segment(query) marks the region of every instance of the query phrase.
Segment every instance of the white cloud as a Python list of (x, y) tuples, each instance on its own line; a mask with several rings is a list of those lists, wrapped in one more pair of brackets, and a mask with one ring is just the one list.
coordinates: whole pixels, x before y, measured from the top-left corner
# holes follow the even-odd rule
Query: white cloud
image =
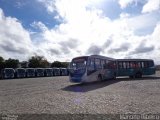
[[(154, 55), (157, 55), (157, 47), (158, 49), (157, 41), (153, 37), (155, 33), (157, 38), (160, 34), (156, 33), (158, 28), (156, 27), (153, 33), (145, 35), (139, 36), (135, 34), (135, 31), (139, 29), (149, 29), (152, 25), (152, 27), (156, 26), (156, 25), (159, 20), (154, 18), (152, 14), (139, 15), (131, 17), (130, 14), (122, 13), (120, 18), (115, 20), (111, 20), (106, 16), (105, 16), (101, 10), (91, 7), (89, 7), (90, 3), (85, 1), (77, 0), (70, 0), (70, 3), (66, 0), (59, 0), (55, 1), (53, 0), (54, 4), (54, 9), (57, 13), (59, 17), (63, 19), (62, 23), (54, 28), (46, 30), (42, 33), (44, 41), (39, 47), (43, 50), (48, 50), (48, 54), (43, 53), (47, 56), (52, 53), (51, 57), (60, 59), (58, 60), (63, 60), (70, 59), (76, 56), (82, 55), (86, 55), (94, 52), (103, 55), (117, 58), (134, 57), (148, 58), (148, 53), (151, 54), (154, 59), (156, 59)], [(130, 1), (123, 3), (125, 8), (130, 3), (137, 1)], [(145, 45), (142, 44), (142, 41), (145, 41)], [(139, 49), (142, 45), (143, 50)], [(68, 44), (72, 44), (71, 48)], [(137, 53), (131, 55), (130, 53)], [(44, 3), (46, 6), (45, 2)]]
[(38, 29), (42, 31), (46, 31), (48, 28), (44, 25), (46, 24), (44, 24), (40, 21), (36, 22), (38, 21), (34, 21), (31, 25), (33, 28)]
[(119, 3), (122, 9), (126, 8), (128, 5), (134, 3), (132, 2), (137, 2), (137, 0), (119, 0)]
[(148, 2), (143, 6), (142, 13), (144, 13), (151, 12), (156, 10), (160, 10), (160, 0), (148, 0)]
[(29, 33), (24, 29), (19, 21), (15, 18), (9, 17), (5, 17), (3, 13), (2, 9), (0, 9), (0, 42), (0, 54), (5, 58), (10, 58), (8, 57), (15, 58), (23, 60), (28, 58), (27, 57), (31, 54), (32, 54), (33, 48)]
[[(30, 55), (34, 52), (38, 55), (42, 55), (46, 57), (50, 61), (58, 60), (63, 61), (70, 60), (74, 57), (82, 55), (87, 55), (93, 53), (98, 53), (107, 56), (117, 58), (136, 57), (147, 58), (149, 53), (152, 59), (158, 60), (158, 51), (160, 47), (157, 43), (158, 43), (160, 36), (160, 28), (158, 22), (159, 20), (155, 18), (153, 14), (145, 14), (141, 15), (133, 16), (127, 13), (122, 13), (118, 19), (114, 20), (109, 19), (103, 12), (103, 11), (94, 7), (90, 6), (92, 0), (85, 1), (79, 0), (70, 0), (68, 3), (68, 0), (37, 0), (46, 6), (46, 10), (52, 14), (52, 13), (56, 12), (56, 18), (61, 19), (61, 23), (55, 27), (50, 29), (45, 26), (45, 24), (40, 21), (36, 21), (31, 24), (31, 26), (37, 29), (42, 30), (38, 33), (32, 33), (32, 35), (22, 27), (21, 23), (17, 19), (9, 17), (5, 17), (2, 13), (0, 16), (0, 19), (2, 27), (0, 27), (0, 39), (0, 45), (3, 45), (3, 50), (0, 51), (7, 57), (16, 57), (26, 55)], [(135, 33), (136, 30), (143, 29), (150, 29), (151, 25), (155, 30), (149, 34), (146, 34), (139, 36)], [(5, 50), (4, 43), (9, 44), (13, 43), (13, 49), (8, 49), (8, 51)], [(131, 0), (125, 3), (121, 3), (123, 7), (125, 7), (133, 2), (133, 0)], [(12, 55), (8, 52), (17, 53)], [(20, 53), (24, 51), (24, 54)], [(32, 36), (30, 39), (30, 35)], [(146, 43), (143, 45), (142, 43)]]

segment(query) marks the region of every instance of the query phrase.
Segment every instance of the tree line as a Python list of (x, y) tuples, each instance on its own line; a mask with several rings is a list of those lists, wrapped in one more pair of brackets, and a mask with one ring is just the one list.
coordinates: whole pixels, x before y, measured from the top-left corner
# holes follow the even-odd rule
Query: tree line
[(18, 59), (14, 59), (10, 58), (6, 60), (2, 57), (0, 55), (0, 70), (4, 68), (16, 68), (20, 67), (25, 68), (29, 67), (30, 68), (41, 68), (56, 67), (62, 67), (67, 68), (69, 63), (67, 62), (53, 61), (55, 62), (49, 63), (43, 56), (39, 56), (35, 55), (37, 56), (33, 56), (27, 61), (20, 62)]

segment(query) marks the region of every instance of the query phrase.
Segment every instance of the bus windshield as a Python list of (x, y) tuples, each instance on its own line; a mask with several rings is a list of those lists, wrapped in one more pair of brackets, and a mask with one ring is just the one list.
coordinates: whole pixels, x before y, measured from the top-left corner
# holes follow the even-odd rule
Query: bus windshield
[(25, 71), (25, 69), (17, 69), (17, 72), (20, 73), (24, 73)]
[(70, 65), (70, 68), (75, 69), (85, 69), (86, 65), (87, 62), (85, 58), (80, 58), (78, 59), (73, 59)]

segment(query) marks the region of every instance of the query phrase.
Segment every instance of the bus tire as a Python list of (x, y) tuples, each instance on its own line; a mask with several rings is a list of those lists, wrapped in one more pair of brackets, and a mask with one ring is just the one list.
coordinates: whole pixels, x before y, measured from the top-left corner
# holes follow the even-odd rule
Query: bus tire
[(100, 73), (98, 76), (98, 81), (103, 81), (102, 76)]
[(116, 80), (116, 74), (115, 72), (112, 79), (115, 80)]
[(130, 75), (129, 78), (133, 79), (134, 77), (134, 75)]
[(135, 78), (141, 78), (142, 77), (142, 73), (141, 72), (137, 72), (135, 76)]

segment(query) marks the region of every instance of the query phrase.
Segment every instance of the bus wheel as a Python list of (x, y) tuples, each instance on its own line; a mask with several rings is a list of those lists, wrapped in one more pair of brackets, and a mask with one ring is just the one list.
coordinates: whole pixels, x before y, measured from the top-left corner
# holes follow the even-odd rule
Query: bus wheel
[(102, 80), (102, 75), (99, 74), (98, 77), (98, 81), (102, 81), (103, 79)]
[(139, 72), (137, 73), (136, 73), (135, 77), (137, 78), (141, 78), (142, 76), (143, 75)]
[(116, 74), (115, 72), (112, 79), (115, 80), (116, 80)]
[(133, 79), (135, 77), (132, 75), (130, 75), (129, 78)]

